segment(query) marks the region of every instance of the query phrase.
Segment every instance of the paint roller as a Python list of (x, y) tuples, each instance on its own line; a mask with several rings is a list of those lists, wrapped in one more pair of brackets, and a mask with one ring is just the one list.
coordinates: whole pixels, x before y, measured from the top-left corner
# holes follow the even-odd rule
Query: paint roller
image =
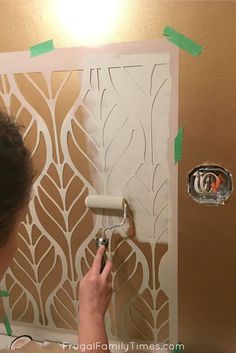
[[(102, 230), (102, 235), (98, 238), (96, 240), (96, 246), (98, 247), (102, 245), (104, 245), (107, 250), (107, 248), (109, 243), (109, 239), (106, 236), (106, 231), (115, 228), (123, 226), (125, 224), (127, 213), (127, 201), (122, 197), (110, 196), (94, 195), (86, 196), (85, 203), (88, 208), (97, 209), (123, 210), (123, 219), (121, 223), (115, 225), (109, 226), (108, 226)], [(105, 253), (102, 260), (101, 271), (101, 273), (106, 263), (106, 257)]]

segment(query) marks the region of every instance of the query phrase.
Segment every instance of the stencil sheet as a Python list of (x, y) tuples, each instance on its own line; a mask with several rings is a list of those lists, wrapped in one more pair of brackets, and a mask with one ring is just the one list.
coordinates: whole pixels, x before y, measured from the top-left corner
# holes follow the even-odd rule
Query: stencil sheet
[(91, 265), (96, 251), (94, 238), (103, 226), (120, 222), (121, 214), (95, 214), (85, 206), (84, 200), (88, 194), (125, 196), (130, 207), (129, 217), (124, 227), (108, 234), (110, 241), (108, 253), (113, 259), (113, 269), (112, 273), (114, 293), (106, 318), (108, 337), (123, 340), (153, 341), (162, 343), (173, 342), (177, 339), (177, 252), (176, 227), (177, 211), (176, 206), (177, 194), (176, 190), (177, 172), (174, 162), (173, 140), (177, 130), (177, 104), (178, 50), (164, 41), (121, 44), (91, 49), (81, 48), (58, 49), (53, 52), (33, 58), (26, 52), (0, 54), (0, 107), (13, 115), (22, 128), (24, 140), (31, 152), (37, 174), (28, 213), (19, 230), (19, 248), (12, 264), (0, 285), (11, 293), (8, 299), (4, 300), (5, 310), (11, 323), (56, 329), (77, 330), (78, 290), (79, 281)]

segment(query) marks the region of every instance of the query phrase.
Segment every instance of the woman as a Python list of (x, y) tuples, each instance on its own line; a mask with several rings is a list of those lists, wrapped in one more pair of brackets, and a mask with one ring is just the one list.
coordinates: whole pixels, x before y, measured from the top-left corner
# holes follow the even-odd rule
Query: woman
[[(14, 122), (7, 114), (0, 112), (0, 281), (10, 264), (17, 250), (17, 231), (20, 223), (24, 217), (29, 203), (33, 179), (34, 175), (30, 157), (30, 153), (24, 145), (18, 128)], [(90, 352), (104, 352), (104, 345), (108, 344), (104, 323), (104, 317), (112, 295), (111, 278), (111, 261), (108, 260), (101, 274), (100, 271), (102, 258), (105, 248), (101, 246), (97, 252), (92, 267), (81, 281), (79, 291), (79, 344)], [(59, 352), (64, 350), (58, 346), (52, 345), (44, 347), (40, 347), (34, 343), (30, 343), (21, 349), (22, 353), (31, 352), (37, 353), (42, 351)], [(97, 342), (96, 349), (91, 349), (91, 344)]]

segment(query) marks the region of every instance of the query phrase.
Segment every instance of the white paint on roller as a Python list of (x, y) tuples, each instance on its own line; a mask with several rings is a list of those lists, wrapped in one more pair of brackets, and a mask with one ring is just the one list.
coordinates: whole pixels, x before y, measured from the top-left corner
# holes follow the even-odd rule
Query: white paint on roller
[(122, 197), (110, 196), (94, 195), (90, 195), (85, 199), (85, 203), (88, 208), (110, 209), (116, 210), (115, 209), (119, 210), (123, 210), (124, 204), (124, 198)]

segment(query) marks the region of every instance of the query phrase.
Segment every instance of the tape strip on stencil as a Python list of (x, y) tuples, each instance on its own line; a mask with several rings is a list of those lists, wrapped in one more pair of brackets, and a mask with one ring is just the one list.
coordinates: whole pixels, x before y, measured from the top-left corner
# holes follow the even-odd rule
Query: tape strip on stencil
[(30, 56), (33, 57), (41, 55), (54, 50), (55, 49), (54, 46), (53, 39), (46, 41), (33, 46), (30, 49)]
[[(10, 323), (6, 315), (5, 314), (2, 320), (3, 324), (4, 324), (7, 335), (10, 336), (12, 335), (12, 331)], [(0, 290), (0, 297), (7, 297), (9, 296), (9, 292), (5, 290)]]
[(181, 352), (185, 349), (181, 347), (184, 347), (184, 345), (180, 343), (179, 342), (176, 346), (178, 347), (174, 348), (173, 353), (176, 353)]
[(8, 297), (9, 296), (9, 292), (5, 290), (0, 290), (0, 297)]
[(169, 41), (182, 49), (188, 52), (194, 56), (200, 55), (202, 52), (204, 48), (204, 47), (198, 44), (189, 38), (188, 38), (182, 34), (176, 31), (172, 28), (168, 26), (164, 28), (163, 35), (166, 36)]
[(3, 319), (3, 321), (7, 335), (10, 336), (12, 336), (12, 331), (10, 323), (7, 316), (6, 315)]
[(174, 146), (175, 152), (175, 163), (176, 163), (182, 160), (182, 148), (183, 142), (184, 128), (182, 127), (180, 127), (178, 131), (178, 133), (176, 137), (175, 138)]

